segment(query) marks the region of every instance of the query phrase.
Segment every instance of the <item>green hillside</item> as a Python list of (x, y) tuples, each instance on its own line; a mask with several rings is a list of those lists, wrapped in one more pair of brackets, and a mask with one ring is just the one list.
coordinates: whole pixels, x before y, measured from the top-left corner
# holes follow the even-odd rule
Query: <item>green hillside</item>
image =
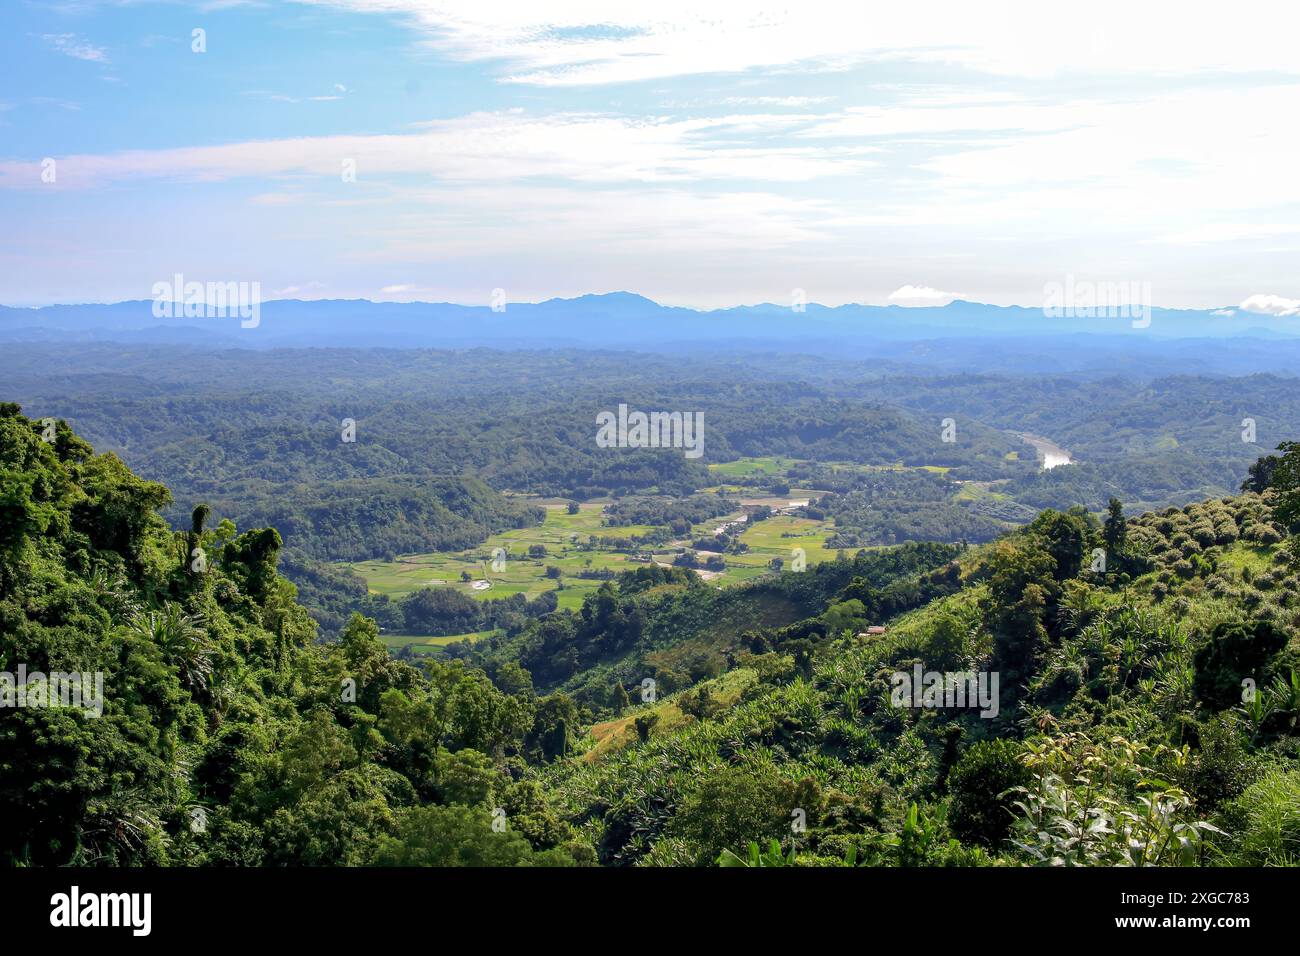
[[(276, 530), (210, 526), (208, 508), (134, 476), (114, 455), (97, 455), (61, 422), (52, 430), (0, 405), (0, 748), (0, 852), (8, 864), (187, 865), (1280, 865), (1300, 865), (1300, 651), (1300, 447), (1289, 445), (1254, 469), (1246, 493), (1125, 519), (1116, 500), (1105, 523), (1082, 511), (1045, 511), (1026, 527), (981, 546), (914, 544), (860, 551), (720, 589), (681, 569), (646, 564), (599, 583), (575, 609), (527, 604), (518, 625), (449, 644), (440, 655), (395, 660), (374, 622), (356, 615), (327, 643), (277, 570), (282, 540)], [(102, 680), (99, 701), (57, 700), (55, 673)], [(171, 531), (160, 511), (181, 506), (192, 514), (189, 531)], [(970, 699), (956, 699), (957, 680), (943, 675), (969, 675)]]

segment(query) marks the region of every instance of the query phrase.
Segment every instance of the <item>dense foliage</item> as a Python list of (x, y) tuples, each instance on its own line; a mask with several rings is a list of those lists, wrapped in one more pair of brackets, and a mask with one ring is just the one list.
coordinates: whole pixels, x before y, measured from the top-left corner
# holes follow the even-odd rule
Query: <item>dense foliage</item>
[[(273, 528), (241, 530), (192, 501), (184, 529), (171, 531), (159, 512), (173, 506), (167, 487), (135, 477), (114, 455), (98, 455), (61, 422), (52, 431), (4, 404), (0, 417), (0, 671), (103, 673), (102, 716), (72, 706), (0, 708), (0, 851), (9, 864), (376, 865), (1121, 865), (1300, 864), (1300, 558), (1293, 505), (1300, 497), (1300, 447), (1285, 445), (1263, 488), (1125, 519), (1117, 500), (1104, 523), (1082, 509), (1043, 512), (1025, 527), (976, 548), (922, 543), (861, 553), (719, 591), (684, 570), (647, 565), (602, 584), (577, 611), (486, 605), (476, 614), (521, 613), (507, 634), (414, 664), (390, 656), (373, 621), (356, 615), (326, 644), (277, 568), (283, 541)], [(1000, 675), (995, 695), (980, 706), (899, 704), (895, 680), (914, 669)], [(431, 614), (472, 613), (448, 604)]]

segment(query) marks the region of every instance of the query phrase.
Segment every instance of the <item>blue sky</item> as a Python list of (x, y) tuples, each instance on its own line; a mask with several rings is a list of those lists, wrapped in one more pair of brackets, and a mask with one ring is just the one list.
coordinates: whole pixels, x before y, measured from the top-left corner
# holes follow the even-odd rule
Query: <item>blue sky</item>
[[(260, 281), (264, 297), (410, 299), (486, 303), (497, 287), (516, 301), (628, 288), (669, 304), (712, 306), (788, 300), (800, 288), (810, 301), (931, 304), (955, 297), (1032, 305), (1068, 274), (1087, 281), (1148, 282), (1157, 305), (1300, 312), (1300, 177), (1296, 177), (1300, 70), (1293, 43), (1300, 15), (1279, 4), (1096, 3), (1069, 17), (1045, 3), (924, 3), (862, 11), (841, 3), (739, 4), (580, 2), (502, 3), (419, 0), (157, 0), (7, 0), (0, 14), (0, 302), (13, 305), (148, 298), (153, 284), (178, 272), (195, 281)], [(202, 29), (206, 50), (193, 51), (194, 30)]]

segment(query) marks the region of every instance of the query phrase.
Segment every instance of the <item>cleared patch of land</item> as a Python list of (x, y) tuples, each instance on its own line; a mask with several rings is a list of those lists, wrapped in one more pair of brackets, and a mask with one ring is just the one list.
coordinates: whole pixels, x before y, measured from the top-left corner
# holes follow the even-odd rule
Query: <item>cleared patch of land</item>
[[(450, 587), (480, 601), (522, 594), (531, 600), (546, 591), (555, 591), (560, 608), (575, 609), (602, 583), (601, 572), (617, 573), (654, 563), (670, 566), (681, 551), (700, 538), (710, 538), (724, 526), (748, 546), (747, 552), (725, 554), (726, 569), (721, 572), (698, 571), (703, 579), (721, 588), (769, 573), (774, 558), (790, 569), (800, 548), (808, 566), (836, 558), (837, 551), (824, 545), (834, 530), (833, 522), (777, 513), (764, 521), (744, 521), (744, 511), (703, 521), (692, 528), (691, 536), (656, 546), (628, 546), (628, 540), (652, 533), (651, 526), (609, 526), (602, 501), (584, 502), (576, 514), (569, 514), (566, 502), (555, 499), (530, 499), (547, 510), (542, 525), (494, 534), (477, 547), (461, 551), (402, 555), (392, 561), (372, 560), (346, 565), (365, 579), (371, 592), (397, 598), (425, 587)], [(782, 497), (746, 484), (746, 479), (782, 476), (801, 461), (780, 457), (756, 457), (709, 465), (709, 470), (725, 481), (718, 486), (746, 506), (765, 505), (778, 512), (826, 493), (823, 489), (795, 487)], [(392, 647), (414, 645), (418, 652), (431, 652), (464, 636), (422, 638), (386, 634), (385, 639)], [(907, 470), (910, 466), (827, 463), (830, 467), (858, 472)], [(1004, 497), (981, 483), (964, 484), (957, 497)], [(504, 567), (492, 561), (498, 548), (507, 552)], [(915, 469), (943, 473), (948, 469), (937, 466), (921, 466)], [(701, 550), (696, 553), (702, 565), (712, 552)]]
[[(582, 573), (608, 569), (616, 573), (646, 564), (633, 554), (610, 550), (600, 542), (600, 538), (631, 538), (648, 534), (650, 526), (605, 526), (603, 512), (604, 504), (584, 503), (577, 514), (569, 515), (564, 504), (546, 504), (546, 519), (541, 525), (492, 535), (479, 547), (459, 552), (437, 552), (399, 556), (395, 561), (371, 560), (346, 565), (366, 580), (368, 588), (374, 593), (398, 597), (426, 587), (452, 587), (475, 599), (486, 600), (521, 593), (531, 599), (557, 587), (557, 580), (546, 575), (548, 567), (558, 567), (563, 588), (557, 594), (560, 607), (579, 608), (586, 593), (599, 587), (599, 579), (581, 577)], [(499, 547), (507, 552), (503, 570), (493, 570), (493, 554)], [(538, 546), (546, 548), (545, 556), (530, 556), (530, 549)], [(485, 581), (490, 585), (476, 588), (473, 583)]]
[[(635, 724), (637, 717), (653, 714), (660, 718), (651, 731), (652, 738), (696, 719), (684, 713), (677, 705), (678, 694), (651, 704), (637, 704), (620, 717), (592, 726), (587, 737), (578, 744), (577, 759), (587, 763), (594, 763), (606, 755), (621, 749), (637, 739)], [(701, 683), (695, 690), (705, 689), (718, 709), (724, 710), (733, 706), (738, 702), (745, 688), (756, 683), (758, 675), (750, 668), (741, 667), (728, 672), (715, 679)]]
[(1222, 549), (1220, 559), (1223, 563), (1240, 571), (1247, 568), (1256, 573), (1268, 570), (1273, 567), (1273, 556), (1277, 549), (1272, 546), (1251, 544), (1247, 542), (1238, 541)]
[[(762, 521), (749, 523), (739, 538), (750, 548), (745, 553), (724, 555), (727, 567), (713, 582), (719, 585), (732, 584), (751, 579), (769, 571), (771, 559), (780, 558), (787, 569), (791, 568), (797, 547), (802, 549), (807, 566), (836, 558), (837, 551), (825, 547), (825, 542), (832, 529), (832, 523), (784, 515), (777, 515)], [(699, 552), (703, 559), (709, 552)]]
[(445, 646), (463, 640), (475, 641), (492, 634), (491, 630), (465, 634), (440, 636), (382, 634), (381, 639), (390, 650), (399, 651), (405, 647), (410, 647), (416, 656), (424, 656), (436, 654)]

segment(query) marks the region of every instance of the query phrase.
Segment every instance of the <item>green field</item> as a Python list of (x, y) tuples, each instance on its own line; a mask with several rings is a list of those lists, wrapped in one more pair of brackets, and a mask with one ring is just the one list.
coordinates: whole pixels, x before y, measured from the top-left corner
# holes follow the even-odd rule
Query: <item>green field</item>
[[(365, 579), (371, 592), (397, 598), (426, 586), (452, 587), (480, 601), (521, 593), (531, 599), (556, 587), (556, 581), (546, 576), (547, 567), (559, 567), (563, 588), (557, 595), (560, 608), (579, 609), (586, 595), (600, 586), (601, 580), (579, 578), (583, 569), (607, 569), (618, 572), (646, 565), (632, 554), (603, 550), (582, 550), (577, 546), (593, 538), (639, 536), (651, 530), (648, 526), (607, 527), (603, 522), (603, 503), (584, 503), (577, 515), (569, 515), (564, 505), (548, 503), (546, 520), (538, 527), (512, 530), (491, 536), (481, 546), (461, 552), (438, 552), (400, 556), (394, 561), (373, 560), (345, 565)], [(831, 531), (831, 523), (781, 515), (747, 526), (741, 538), (751, 548), (747, 553), (726, 555), (727, 569), (720, 574), (704, 573), (702, 577), (721, 587), (766, 574), (771, 558), (781, 557), (790, 568), (793, 548), (803, 548), (808, 566), (836, 557), (823, 543)], [(421, 638), (402, 635), (385, 635), (385, 642), (395, 648), (411, 644), (432, 649), (466, 636)], [(694, 527), (693, 537), (710, 536), (723, 521), (740, 518), (738, 514), (706, 521)], [(655, 563), (671, 564), (677, 548), (661, 547), (652, 552)], [(490, 568), (495, 548), (506, 548), (508, 558), (504, 569), (498, 572)], [(549, 552), (545, 558), (527, 558), (530, 545), (543, 544)], [(787, 499), (772, 499), (773, 504), (784, 504)], [(467, 572), (472, 581), (462, 580)]]
[(397, 651), (410, 645), (417, 656), (425, 656), (438, 653), (441, 648), (461, 640), (476, 641), (495, 632), (489, 630), (466, 634), (443, 636), (406, 635), (384, 634), (380, 638), (390, 650)]
[[(757, 476), (764, 477), (786, 475), (792, 466), (806, 463), (802, 460), (780, 457), (745, 457), (733, 461), (708, 465), (710, 473), (723, 478), (740, 479)], [(922, 470), (944, 475), (951, 470), (948, 466), (928, 465), (910, 466), (899, 463), (877, 465), (848, 462), (823, 462), (825, 466), (833, 470), (861, 473), (887, 471)]]
[[(636, 555), (595, 547), (580, 547), (603, 537), (636, 537), (653, 530), (647, 526), (607, 527), (602, 502), (585, 502), (573, 516), (562, 501), (533, 499), (546, 507), (546, 518), (540, 526), (497, 533), (475, 548), (462, 551), (403, 555), (392, 561), (373, 560), (346, 565), (365, 579), (371, 592), (397, 598), (424, 587), (452, 587), (480, 601), (522, 594), (530, 599), (557, 588), (557, 580), (546, 576), (547, 567), (557, 567), (561, 573), (557, 597), (560, 608), (578, 610), (587, 594), (601, 586), (601, 579), (578, 577), (585, 570), (607, 569), (616, 573), (646, 565)], [(726, 571), (701, 573), (702, 578), (717, 586), (736, 584), (768, 573), (771, 560), (780, 557), (790, 570), (795, 548), (802, 548), (808, 566), (834, 559), (837, 552), (824, 546), (834, 523), (785, 515), (746, 525), (740, 536), (750, 550), (742, 554), (725, 554)], [(785, 497), (746, 494), (743, 483), (748, 477), (783, 475), (797, 460), (764, 456), (708, 465), (714, 474), (743, 484), (721, 486), (750, 504), (769, 504), (775, 509), (823, 493), (815, 489), (793, 489)], [(691, 538), (653, 549), (652, 561), (671, 565), (678, 549), (701, 537), (711, 537), (718, 526), (741, 517), (741, 512), (704, 521), (693, 528)], [(420, 637), (385, 635), (385, 642), (395, 648), (415, 644), (417, 652), (436, 653), (436, 648), (468, 636)], [(984, 484), (971, 482), (960, 488), (957, 498), (1005, 497)], [(838, 463), (834, 467), (860, 471), (903, 470), (905, 466)], [(491, 562), (496, 548), (504, 548), (508, 556), (503, 570), (492, 571)], [(540, 559), (527, 556), (531, 545), (545, 545), (548, 554)], [(947, 469), (936, 466), (919, 466), (925, 470), (944, 473)], [(699, 552), (701, 564), (709, 553)]]
[[(790, 570), (794, 548), (803, 548), (808, 566), (835, 558), (837, 551), (825, 547), (825, 540), (833, 532), (833, 523), (786, 515), (776, 515), (763, 521), (748, 523), (740, 533), (741, 540), (751, 549), (745, 553), (724, 555), (727, 567), (722, 573), (703, 572), (701, 576), (717, 586), (726, 586), (754, 578), (768, 572), (771, 559), (779, 556), (785, 563), (785, 568)], [(718, 526), (741, 517), (740, 512), (702, 522), (693, 528), (692, 539), (711, 537)], [(772, 506), (784, 506), (791, 499), (808, 495), (797, 496), (792, 492), (789, 498), (746, 498), (746, 503), (766, 503)], [(656, 560), (667, 564), (676, 555), (667, 552), (656, 555)], [(697, 551), (702, 564), (710, 552)]]
[(989, 482), (969, 481), (962, 484), (954, 497), (956, 501), (988, 499), (1002, 501), (1011, 498), (1008, 494), (994, 490), (990, 487), (995, 483)]
[(925, 471), (937, 474), (945, 474), (951, 470), (950, 466), (928, 465), (905, 465), (901, 463), (882, 465), (864, 464), (848, 462), (826, 462), (827, 467), (839, 470), (863, 473), (887, 471), (891, 472), (912, 471)]
[(780, 457), (748, 457), (729, 462), (708, 464), (708, 468), (711, 473), (729, 478), (739, 478), (757, 475), (761, 476), (784, 475), (790, 466), (796, 464), (797, 460)]
[[(427, 586), (451, 586), (476, 599), (485, 600), (523, 593), (530, 599), (556, 587), (556, 581), (545, 576), (548, 565), (560, 568), (564, 587), (557, 595), (561, 608), (579, 608), (586, 593), (598, 587), (601, 581), (577, 577), (585, 569), (608, 568), (616, 572), (644, 565), (631, 555), (605, 550), (581, 550), (577, 545), (595, 537), (632, 537), (648, 533), (649, 526), (605, 527), (602, 503), (583, 504), (578, 514), (570, 515), (562, 504), (547, 504), (545, 521), (537, 527), (513, 530), (490, 536), (481, 546), (461, 552), (438, 552), (400, 556), (394, 561), (373, 560), (345, 565), (364, 578), (371, 592), (398, 597)], [(504, 548), (508, 554), (505, 569), (499, 572), (490, 569), (495, 548)], [(545, 558), (528, 558), (528, 549), (537, 543), (548, 548)], [(461, 579), (466, 571), (474, 582), (487, 581), (490, 586), (477, 588)]]
[(780, 515), (753, 524), (741, 534), (741, 539), (751, 550), (742, 554), (729, 554), (725, 556), (727, 570), (713, 580), (715, 584), (725, 585), (747, 580), (767, 572), (772, 558), (779, 557), (783, 559), (786, 569), (790, 569), (794, 548), (803, 548), (808, 566), (835, 558), (837, 551), (825, 548), (825, 541), (831, 530), (831, 522)]

